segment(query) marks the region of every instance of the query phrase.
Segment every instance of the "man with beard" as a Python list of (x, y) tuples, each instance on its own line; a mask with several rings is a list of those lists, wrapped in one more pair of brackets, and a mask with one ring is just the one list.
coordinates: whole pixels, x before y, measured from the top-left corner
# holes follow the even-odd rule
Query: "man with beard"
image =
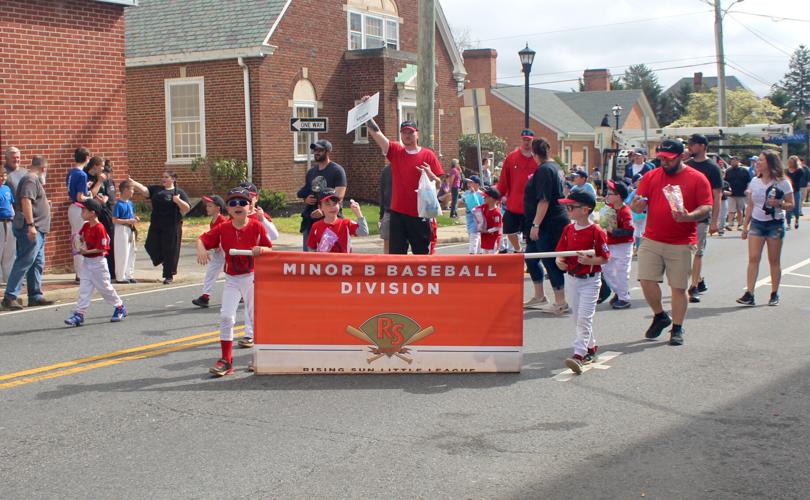
[(532, 142), (536, 136), (532, 130), (524, 129), (521, 133), (521, 146), (508, 155), (504, 160), (499, 179), (497, 189), (502, 196), (506, 198), (506, 207), (503, 217), (503, 232), (507, 237), (512, 247), (516, 252), (520, 252), (521, 248), (518, 233), (523, 230), (524, 222), (524, 191), (529, 178), (534, 174), (538, 167), (532, 153)]
[[(711, 186), (705, 176), (698, 171), (685, 165), (681, 159), (684, 148), (682, 141), (667, 139), (662, 142), (657, 154), (661, 162), (661, 168), (650, 171), (641, 178), (631, 209), (638, 214), (647, 209), (648, 215), (646, 228), (638, 253), (638, 278), (646, 300), (655, 316), (644, 337), (651, 340), (657, 338), (667, 326), (672, 325), (669, 344), (675, 346), (683, 345), (683, 325), (688, 305), (686, 290), (690, 281), (692, 254), (697, 243), (697, 221), (703, 220), (709, 215), (713, 202)], [(671, 290), (672, 318), (664, 311), (660, 286), (665, 274)]]
[(342, 166), (330, 160), (330, 154), (332, 150), (332, 144), (327, 140), (321, 139), (310, 145), (316, 163), (306, 173), (305, 184), (297, 193), (298, 198), (304, 199), (306, 206), (302, 213), (302, 219), (300, 230), (303, 236), (303, 251), (308, 251), (307, 242), (312, 224), (324, 216), (317, 207), (318, 193), (327, 188), (333, 188), (340, 199), (344, 198), (347, 187), (346, 173)]

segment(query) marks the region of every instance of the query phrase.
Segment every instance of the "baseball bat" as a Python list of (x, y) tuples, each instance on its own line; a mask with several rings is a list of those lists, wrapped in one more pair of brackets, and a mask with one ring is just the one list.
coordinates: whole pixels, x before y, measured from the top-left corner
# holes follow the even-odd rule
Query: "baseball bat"
[(346, 326), (346, 332), (360, 340), (365, 341), (371, 344), (375, 344), (370, 337), (363, 332), (356, 328), (350, 325)]
[(576, 251), (546, 252), (526, 253), (523, 254), (524, 258), (528, 259), (545, 258), (568, 257), (573, 257), (582, 254), (589, 256), (595, 255), (595, 251), (592, 249), (588, 250)]
[(253, 256), (253, 254), (252, 250), (230, 249), (229, 251), (229, 255), (234, 256)]
[(435, 329), (432, 325), (421, 330), (415, 334), (403, 343), (402, 348), (410, 344), (418, 341), (434, 333)]

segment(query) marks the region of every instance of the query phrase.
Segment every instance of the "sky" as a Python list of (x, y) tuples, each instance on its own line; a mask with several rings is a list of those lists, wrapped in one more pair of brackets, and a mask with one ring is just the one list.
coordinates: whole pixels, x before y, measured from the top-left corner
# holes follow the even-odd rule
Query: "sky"
[[(524, 80), (517, 52), (527, 45), (537, 53), (531, 73), (531, 86), (566, 91), (578, 88), (577, 80), (585, 69), (609, 68), (613, 76), (621, 75), (628, 65), (643, 63), (654, 70), (664, 90), (684, 77), (700, 71), (705, 76), (717, 76), (715, 53), (713, 7), (702, 0), (439, 0), (456, 37), (466, 33), (475, 48), (495, 48), (498, 53), (498, 83), (522, 85)], [(730, 8), (723, 21), (727, 76), (737, 76), (746, 87), (762, 97), (787, 73), (790, 56), (800, 43), (810, 46), (810, 0), (746, 0), (732, 5), (732, 0), (720, 0), (724, 9)]]

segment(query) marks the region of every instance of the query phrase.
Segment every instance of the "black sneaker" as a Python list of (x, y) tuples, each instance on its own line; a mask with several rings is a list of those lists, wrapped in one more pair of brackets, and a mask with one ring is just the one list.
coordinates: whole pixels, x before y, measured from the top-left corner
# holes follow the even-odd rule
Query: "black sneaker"
[(650, 339), (654, 339), (660, 336), (664, 329), (671, 325), (672, 321), (668, 314), (663, 317), (654, 317), (653, 321), (648, 329), (645, 334), (645, 338)]
[(778, 306), (780, 301), (780, 298), (778, 293), (776, 292), (772, 292), (769, 299), (768, 305), (771, 306)]
[(688, 290), (689, 302), (692, 303), (698, 303), (701, 301), (699, 296), (699, 292), (697, 287), (690, 287)]
[(597, 302), (598, 305), (606, 301), (610, 296), (612, 291), (608, 284), (604, 281), (602, 281)]
[(565, 360), (565, 365), (570, 369), (576, 374), (581, 374), (583, 371), (583, 357), (575, 354)]
[(23, 309), (23, 307), (18, 300), (11, 300), (6, 298), (2, 298), (2, 309), (14, 311)]
[(626, 309), (631, 307), (631, 302), (622, 300), (618, 300), (612, 304), (612, 308), (615, 309), (619, 310)]
[(745, 291), (745, 292), (740, 298), (736, 299), (736, 302), (743, 305), (750, 306), (754, 306), (755, 304), (755, 300), (753, 294), (748, 291)]
[(708, 287), (706, 286), (705, 281), (704, 279), (701, 279), (697, 286), (697, 291), (700, 293), (704, 293), (708, 291)]
[(137, 280), (133, 278), (134, 279), (130, 279), (127, 281), (131, 284), (137, 284)]
[(619, 301), (618, 295), (616, 294), (614, 294), (612, 298), (609, 300), (609, 304), (612, 306), (617, 302)]
[(209, 306), (209, 297), (206, 295), (201, 295), (201, 296), (191, 301), (193, 305), (203, 308), (208, 308)]
[(595, 346), (594, 348), (589, 348), (585, 356), (584, 356), (582, 361), (583, 365), (591, 364), (597, 360), (598, 355), (597, 353), (598, 347)]
[(670, 336), (669, 345), (676, 346), (680, 346), (684, 344), (683, 336), (684, 330), (682, 328), (676, 331), (671, 329)]

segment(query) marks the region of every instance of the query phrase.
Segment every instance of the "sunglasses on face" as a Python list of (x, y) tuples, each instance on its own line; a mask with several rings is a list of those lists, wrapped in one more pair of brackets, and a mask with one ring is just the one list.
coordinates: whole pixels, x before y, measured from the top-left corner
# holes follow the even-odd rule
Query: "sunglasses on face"
[(584, 206), (582, 205), (577, 205), (569, 204), (565, 206), (568, 211), (572, 211), (576, 209), (581, 208)]
[(227, 202), (228, 206), (233, 207), (241, 206), (242, 207), (249, 205), (250, 201), (243, 199), (232, 199)]

